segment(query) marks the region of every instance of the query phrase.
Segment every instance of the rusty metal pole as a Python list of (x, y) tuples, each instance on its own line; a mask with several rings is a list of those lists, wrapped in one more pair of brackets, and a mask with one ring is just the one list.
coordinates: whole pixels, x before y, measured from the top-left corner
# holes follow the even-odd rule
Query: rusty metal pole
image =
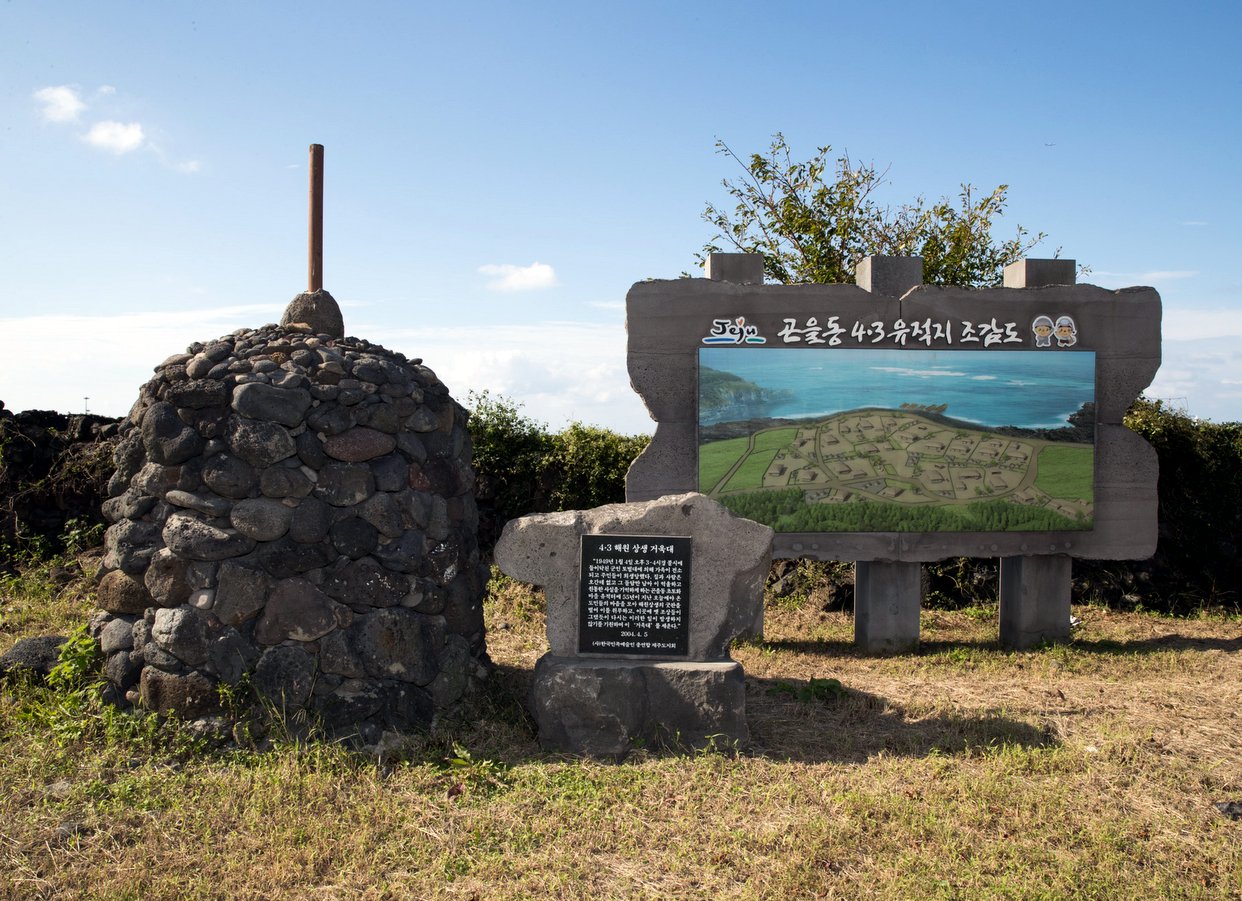
[(323, 290), (323, 170), (324, 150), (323, 145), (311, 144), (309, 150), (309, 187), (308, 292), (314, 293)]

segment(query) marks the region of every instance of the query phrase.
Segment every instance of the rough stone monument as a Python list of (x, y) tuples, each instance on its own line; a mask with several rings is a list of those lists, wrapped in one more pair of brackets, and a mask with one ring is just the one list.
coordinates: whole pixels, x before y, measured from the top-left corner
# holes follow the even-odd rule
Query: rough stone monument
[(734, 516), (721, 505), (695, 492), (640, 503), (608, 505), (591, 510), (532, 515), (509, 521), (495, 550), (495, 562), (508, 576), (543, 586), (547, 597), (547, 632), (550, 650), (537, 664), (530, 703), (544, 748), (620, 759), (638, 742), (697, 747), (713, 741), (726, 745), (748, 740), (742, 667), (728, 655), (732, 639), (753, 632), (762, 615), (762, 592), (771, 557), (772, 529)]
[(111, 524), (92, 631), (106, 657), (105, 671), (119, 697), (153, 710), (195, 719), (219, 711), (219, 687), (246, 681), (279, 711), (313, 713), (330, 732), (375, 741), (385, 731), (423, 727), (455, 704), (486, 669), (481, 598), (487, 571), (480, 563), (466, 414), (429, 367), (365, 340), (345, 336), (339, 308), (319, 282), (313, 251), (311, 289), (291, 303), (283, 324), (243, 330), (192, 346), (160, 363), (124, 422), (104, 512)]
[(868, 651), (904, 651), (918, 646), (921, 563), (957, 556), (1001, 557), (1000, 630), (1002, 644), (1018, 649), (1069, 636), (1071, 558), (1139, 559), (1152, 555), (1156, 541), (1156, 455), (1146, 442), (1123, 425), (1122, 417), (1159, 367), (1161, 307), (1158, 293), (1145, 286), (1113, 291), (1076, 283), (1073, 260), (1022, 260), (1006, 268), (1002, 288), (970, 289), (923, 286), (919, 258), (871, 257), (859, 264), (856, 285), (764, 285), (761, 255), (711, 254), (705, 278), (639, 282), (627, 296), (628, 360), (632, 383), (658, 424), (653, 439), (627, 475), (627, 499), (634, 502), (695, 489), (776, 530), (775, 557), (856, 561), (855, 640)]

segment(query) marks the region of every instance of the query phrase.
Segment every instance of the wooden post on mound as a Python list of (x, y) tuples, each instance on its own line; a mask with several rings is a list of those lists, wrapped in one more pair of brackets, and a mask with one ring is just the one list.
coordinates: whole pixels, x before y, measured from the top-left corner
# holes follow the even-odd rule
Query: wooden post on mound
[(308, 292), (313, 293), (323, 289), (323, 176), (324, 146), (319, 144), (311, 144), (309, 150), (309, 225), (308, 248)]

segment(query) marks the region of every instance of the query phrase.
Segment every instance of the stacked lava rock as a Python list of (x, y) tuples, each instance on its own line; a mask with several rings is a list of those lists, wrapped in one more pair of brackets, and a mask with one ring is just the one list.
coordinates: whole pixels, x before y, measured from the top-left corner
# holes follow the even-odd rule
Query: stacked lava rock
[(354, 732), (371, 742), (385, 729), (407, 730), (429, 724), (437, 711), (452, 708), (486, 668), (481, 601), (486, 572), (479, 562), (471, 453), (464, 412), (429, 368), (376, 345), (295, 323), (240, 331), (208, 344), (197, 343), (161, 364), (125, 421), (104, 513), (111, 523), (93, 631), (106, 655), (106, 675), (130, 703), (191, 718), (215, 713), (220, 684), (236, 685), (246, 677), (253, 688), (283, 711), (310, 710), (334, 734)]

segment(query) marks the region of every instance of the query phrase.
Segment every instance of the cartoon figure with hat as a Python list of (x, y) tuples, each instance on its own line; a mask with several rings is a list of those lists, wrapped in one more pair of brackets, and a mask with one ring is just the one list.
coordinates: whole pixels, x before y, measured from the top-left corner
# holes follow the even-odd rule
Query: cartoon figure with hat
[(1075, 323), (1071, 317), (1062, 315), (1056, 320), (1055, 329), (1055, 334), (1058, 346), (1063, 347), (1070, 347), (1077, 343), (1077, 335)]
[(1035, 318), (1032, 324), (1032, 329), (1035, 336), (1035, 347), (1051, 347), (1051, 338), (1054, 328), (1052, 319), (1046, 315), (1040, 315)]

